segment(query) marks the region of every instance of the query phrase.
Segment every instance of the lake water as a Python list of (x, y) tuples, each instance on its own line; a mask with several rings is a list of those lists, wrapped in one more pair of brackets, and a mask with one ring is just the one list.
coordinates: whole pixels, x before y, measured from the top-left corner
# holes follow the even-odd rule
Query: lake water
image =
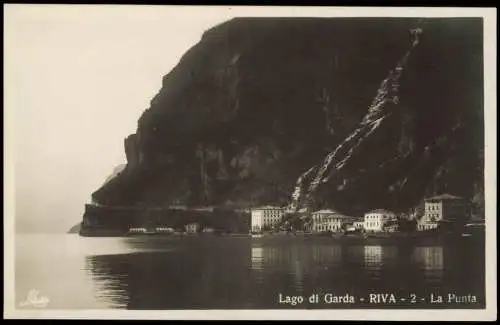
[[(420, 245), (400, 243), (396, 245), (348, 243), (340, 243), (331, 238), (286, 236), (269, 238), (225, 237), (210, 235), (176, 237), (84, 238), (72, 234), (62, 235), (16, 235), (15, 288), (17, 306), (26, 300), (29, 291), (35, 289), (50, 300), (45, 308), (58, 309), (106, 309), (110, 308), (159, 310), (170, 309), (209, 309), (352, 308), (484, 308), (484, 244), (480, 241), (465, 238), (450, 242)], [(333, 296), (353, 295), (355, 302), (328, 303)], [(305, 302), (294, 305), (283, 303), (287, 296), (302, 296)], [(318, 303), (309, 303), (309, 297), (318, 294)], [(370, 300), (370, 294), (377, 294), (378, 303)], [(440, 296), (444, 299), (442, 303), (431, 302)], [(455, 294), (457, 298), (448, 301), (449, 294)], [(392, 302), (391, 293), (396, 299), (396, 303)]]

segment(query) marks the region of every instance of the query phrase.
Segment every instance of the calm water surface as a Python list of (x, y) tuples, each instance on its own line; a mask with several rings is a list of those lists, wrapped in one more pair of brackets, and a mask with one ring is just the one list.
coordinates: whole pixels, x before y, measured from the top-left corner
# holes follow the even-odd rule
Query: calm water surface
[[(226, 309), (335, 308), (484, 308), (484, 248), (481, 243), (470, 239), (442, 243), (414, 244), (392, 244), (340, 243), (330, 238), (309, 238), (288, 236), (271, 238), (221, 237), (211, 235), (155, 238), (85, 238), (69, 235), (16, 235), (15, 285), (17, 305), (26, 300), (29, 291), (35, 289), (51, 300), (45, 308), (60, 309), (92, 309), (111, 308), (134, 309)], [(448, 293), (454, 293), (458, 296), (476, 295), (477, 302), (430, 304), (430, 293), (448, 298)], [(392, 293), (398, 298), (397, 303), (369, 304), (369, 293)], [(349, 294), (356, 298), (355, 304), (326, 304), (323, 299), (326, 293), (342, 296)], [(285, 296), (304, 296), (305, 302), (296, 306), (280, 303), (279, 293)], [(319, 294), (319, 304), (311, 304), (306, 301), (313, 294)], [(413, 293), (417, 298), (416, 303), (410, 303)]]

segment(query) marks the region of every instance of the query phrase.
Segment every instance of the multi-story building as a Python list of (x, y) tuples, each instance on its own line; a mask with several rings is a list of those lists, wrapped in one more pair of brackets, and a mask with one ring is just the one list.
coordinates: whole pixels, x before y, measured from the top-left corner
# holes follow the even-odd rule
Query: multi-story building
[(312, 213), (312, 225), (311, 230), (314, 232), (325, 232), (329, 231), (332, 232), (338, 232), (343, 230), (345, 226), (353, 222), (353, 218), (336, 211), (328, 209), (324, 210), (320, 210)]
[(254, 232), (259, 232), (267, 228), (271, 228), (278, 224), (281, 220), (285, 212), (285, 210), (279, 207), (273, 206), (264, 206), (262, 207), (252, 208), (251, 213), (251, 230)]
[(425, 199), (424, 215), (419, 219), (417, 226), (417, 230), (421, 231), (435, 229), (438, 227), (441, 222), (447, 222), (451, 223), (464, 222), (468, 221), (467, 205), (465, 200), (463, 198), (447, 194), (436, 196)]
[(395, 213), (384, 209), (378, 209), (365, 213), (364, 218), (364, 230), (368, 232), (396, 231), (397, 227), (397, 218)]
[(362, 231), (364, 227), (364, 220), (363, 218), (359, 218), (355, 217), (357, 218), (352, 218), (352, 221), (347, 225), (346, 230), (349, 232)]
[(185, 224), (185, 229), (187, 233), (198, 233), (200, 229), (200, 225), (197, 223), (190, 223), (186, 225)]
[(176, 231), (173, 228), (161, 226), (160, 227), (156, 227), (155, 230), (156, 232), (167, 233), (172, 233)]
[(354, 222), (353, 221), (353, 226), (355, 230), (360, 230), (364, 229), (364, 219), (362, 218), (356, 218)]

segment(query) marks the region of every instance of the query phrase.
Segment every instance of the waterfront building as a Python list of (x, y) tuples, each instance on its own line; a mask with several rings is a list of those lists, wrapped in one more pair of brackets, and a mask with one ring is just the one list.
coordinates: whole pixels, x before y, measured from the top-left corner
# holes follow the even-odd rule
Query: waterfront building
[(202, 230), (202, 232), (207, 233), (211, 233), (215, 232), (215, 229), (211, 227), (204, 227)]
[(156, 232), (167, 233), (173, 233), (175, 230), (173, 228), (161, 226), (162, 227), (156, 227)]
[(142, 227), (130, 227), (129, 229), (129, 233), (146, 233), (147, 231), (147, 229)]
[(188, 210), (187, 206), (185, 205), (170, 205), (168, 208), (172, 210)]
[(312, 232), (325, 232), (327, 231), (334, 232), (344, 231), (343, 230), (347, 224), (352, 224), (353, 218), (345, 215), (337, 211), (327, 209), (323, 210), (320, 210), (312, 213)]
[(460, 222), (465, 223), (468, 219), (467, 206), (466, 201), (462, 198), (448, 194), (444, 194), (425, 199), (424, 214), (417, 223), (417, 230), (422, 231), (434, 229), (438, 228), (439, 224), (443, 222), (452, 223)]
[(353, 221), (353, 226), (355, 230), (360, 230), (364, 229), (364, 219), (362, 218), (356, 218), (354, 222)]
[(197, 223), (192, 223), (185, 225), (185, 229), (187, 233), (198, 233), (200, 228), (200, 225)]
[(364, 218), (364, 230), (368, 232), (372, 232), (393, 231), (397, 230), (397, 218), (395, 213), (384, 209), (376, 209), (369, 212), (365, 213)]
[(251, 230), (254, 232), (259, 232), (267, 228), (271, 228), (276, 225), (280, 222), (285, 212), (285, 210), (280, 207), (272, 206), (264, 206), (262, 207), (252, 208), (251, 213)]

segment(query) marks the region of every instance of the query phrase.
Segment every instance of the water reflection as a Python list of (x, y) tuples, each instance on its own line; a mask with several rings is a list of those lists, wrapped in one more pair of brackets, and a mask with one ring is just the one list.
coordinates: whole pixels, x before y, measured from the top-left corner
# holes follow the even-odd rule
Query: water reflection
[(364, 264), (367, 269), (373, 269), (377, 270), (381, 268), (385, 264), (391, 263), (396, 261), (398, 257), (398, 247), (396, 246), (366, 245), (368, 246), (364, 246)]
[(316, 281), (320, 277), (330, 278), (335, 275), (342, 263), (342, 247), (339, 245), (332, 245), (331, 241), (328, 244), (299, 242), (300, 244), (295, 243), (291, 245), (278, 245), (272, 242), (256, 242), (252, 244), (251, 253), (251, 269), (256, 282), (263, 283), (265, 278), (269, 278), (275, 274), (280, 274), (283, 279), (289, 279), (287, 288), (297, 293), (301, 293), (305, 291), (307, 287), (311, 287)]
[(97, 284), (98, 286), (94, 293), (97, 300), (107, 303), (110, 308), (126, 308), (128, 302), (129, 294), (127, 281), (125, 281), (125, 274), (112, 274), (114, 271), (107, 262), (101, 263), (99, 258), (96, 255), (95, 258), (85, 258), (85, 268), (87, 271), (87, 276), (91, 278), (93, 282)]
[[(248, 256), (248, 242), (236, 240), (228, 247), (227, 242), (218, 240), (203, 240), (194, 238), (189, 238), (168, 240), (162, 239), (155, 239), (136, 241), (143, 248), (147, 248), (140, 252), (128, 254), (86, 256), (86, 268), (98, 285), (96, 298), (108, 301), (113, 301), (115, 307), (133, 309), (163, 309), (208, 308), (212, 309), (223, 308), (242, 308), (241, 302), (246, 301), (245, 296), (249, 287), (243, 280), (246, 276), (247, 264), (244, 259)], [(243, 304), (248, 308), (252, 308), (251, 304)]]
[(366, 266), (370, 268), (371, 267), (379, 268), (380, 263), (381, 265), (382, 259), (382, 246), (364, 246), (364, 261)]
[(312, 258), (314, 262), (321, 265), (324, 264), (340, 264), (342, 259), (342, 249), (340, 245), (323, 245), (319, 246), (312, 246)]
[(251, 253), (252, 269), (257, 270), (263, 270), (265, 267), (278, 266), (294, 265), (298, 263), (301, 269), (306, 269), (310, 267), (311, 263), (320, 265), (327, 264), (340, 264), (342, 260), (342, 247), (339, 245), (329, 245), (281, 246), (277, 247), (272, 244), (265, 245), (262, 243), (255, 243), (251, 249)]
[[(144, 309), (178, 309), (287, 308), (278, 303), (278, 294), (292, 295), (333, 292), (340, 294), (362, 295), (375, 290), (386, 292), (425, 292), (436, 289), (436, 285), (448, 288), (463, 288), (463, 277), (470, 274), (470, 266), (461, 259), (450, 259), (449, 263), (458, 264), (447, 268), (444, 257), (447, 253), (442, 246), (415, 247), (410, 245), (348, 245), (320, 239), (309, 240), (291, 239), (267, 240), (253, 240), (249, 238), (224, 238), (214, 237), (200, 238), (144, 240), (127, 242), (134, 253), (109, 255), (90, 255), (85, 258), (86, 268), (97, 286), (96, 298), (108, 302), (113, 308)], [(343, 308), (339, 306), (326, 305), (313, 308)], [(457, 266), (462, 269), (459, 277), (453, 271)]]
[(251, 254), (251, 259), (252, 263), (251, 263), (253, 271), (254, 270), (262, 270), (264, 267), (265, 262), (264, 259), (264, 248), (262, 247), (252, 247)]
[(423, 271), (426, 277), (430, 281), (437, 282), (442, 280), (443, 274), (444, 264), (444, 260), (443, 247), (439, 246), (426, 246), (424, 247), (416, 247), (414, 250), (414, 258), (417, 264)]

